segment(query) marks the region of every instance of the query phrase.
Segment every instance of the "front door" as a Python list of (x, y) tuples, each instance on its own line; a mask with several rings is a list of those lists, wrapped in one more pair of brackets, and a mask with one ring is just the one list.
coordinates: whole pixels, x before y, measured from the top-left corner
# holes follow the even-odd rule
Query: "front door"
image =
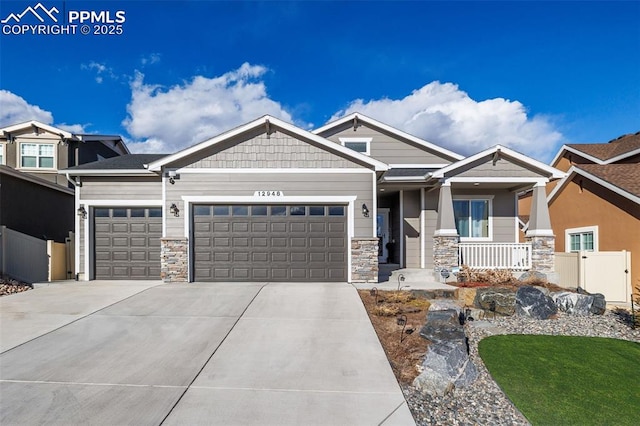
[(377, 211), (377, 237), (379, 238), (378, 255), (378, 263), (388, 263), (388, 250), (387, 245), (389, 241), (389, 213), (390, 209), (386, 208), (378, 208)]

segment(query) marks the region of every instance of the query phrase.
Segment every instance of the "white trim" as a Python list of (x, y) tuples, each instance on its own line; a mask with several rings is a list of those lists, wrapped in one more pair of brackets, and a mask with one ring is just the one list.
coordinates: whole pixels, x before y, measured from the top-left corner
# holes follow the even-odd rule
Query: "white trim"
[(621, 160), (635, 155), (640, 154), (640, 148), (633, 150), (623, 154), (621, 154), (615, 157), (613, 157), (607, 160), (605, 160), (605, 164), (611, 164)]
[(384, 182), (424, 182), (428, 179), (427, 178), (426, 176), (393, 176), (389, 177), (383, 177), (382, 180)]
[(434, 236), (458, 236), (458, 234), (457, 229), (438, 229), (434, 231)]
[(166, 165), (194, 154), (200, 151), (214, 146), (244, 133), (263, 126), (272, 130), (281, 129), (286, 133), (295, 135), (302, 139), (317, 145), (322, 149), (332, 152), (336, 152), (354, 160), (373, 166), (376, 171), (385, 171), (390, 168), (384, 163), (365, 155), (344, 147), (338, 144), (269, 115), (265, 116), (197, 144), (173, 154), (152, 162), (148, 165), (148, 169), (152, 171), (159, 171)]
[(520, 223), (519, 215), (518, 194), (514, 192), (514, 242), (519, 242), (519, 221)]
[[(493, 241), (494, 236), (493, 229), (493, 205), (494, 195), (452, 195), (452, 203), (456, 201), (484, 200), (488, 201), (488, 237), (464, 237), (460, 236), (460, 242), (489, 242)], [(454, 221), (455, 219), (455, 207), (454, 209)]]
[(63, 174), (68, 174), (72, 176), (95, 175), (103, 175), (107, 176), (112, 175), (137, 175), (158, 176), (157, 174), (149, 171), (145, 169), (107, 169), (71, 170), (68, 169), (57, 172)]
[[(58, 142), (48, 142), (24, 140), (22, 141), (16, 142), (16, 169), (31, 172), (50, 172), (57, 173), (58, 165)], [(44, 145), (53, 146), (53, 167), (40, 167), (36, 165), (35, 167), (22, 166), (22, 156), (23, 158), (22, 147), (24, 144), (35, 145), (38, 147), (38, 153), (35, 157), (36, 159), (36, 163), (38, 163), (40, 158), (51, 158), (48, 156), (40, 156), (39, 151), (39, 146)], [(25, 155), (29, 158), (34, 156)]]
[[(347, 266), (348, 270), (347, 277), (348, 283), (352, 282), (352, 259), (351, 241), (354, 237), (355, 229), (355, 213), (354, 204), (357, 196), (331, 196), (327, 197), (317, 196), (291, 196), (275, 197), (271, 198), (267, 197), (243, 196), (181, 196), (184, 203), (185, 231), (185, 238), (189, 239), (191, 218), (191, 212), (192, 204), (199, 203), (236, 203), (259, 204), (282, 204), (295, 203), (324, 204), (328, 203), (347, 204)], [(191, 278), (192, 260), (189, 256), (189, 281)]]
[(92, 207), (106, 207), (104, 206), (112, 207), (162, 207), (162, 200), (146, 200), (142, 199), (132, 200), (116, 200), (98, 199), (100, 200), (92, 199), (85, 200), (80, 200), (81, 204), (88, 205)]
[(400, 268), (404, 268), (405, 263), (404, 258), (404, 247), (405, 243), (404, 230), (404, 190), (399, 190), (399, 214), (400, 218), (399, 229), (400, 233), (399, 256), (399, 262)]
[[(599, 252), (599, 228), (598, 224), (593, 226), (590, 226), (574, 228), (568, 228), (564, 230), (565, 238), (565, 253), (575, 252), (571, 250), (570, 235), (574, 234), (593, 233), (593, 252)], [(578, 252), (587, 251), (592, 252), (589, 250), (584, 250), (581, 246)]]
[(167, 228), (166, 209), (167, 204), (166, 203), (166, 193), (167, 189), (166, 186), (167, 178), (164, 174), (162, 177), (162, 191), (161, 189), (162, 195), (161, 193), (162, 199), (162, 238), (166, 238), (167, 234), (166, 232)]
[(29, 128), (30, 127), (36, 127), (46, 131), (53, 134), (66, 138), (72, 138), (73, 135), (69, 132), (63, 130), (34, 120), (28, 121), (1, 128), (0, 129), (0, 133), (10, 133)]
[(525, 234), (526, 237), (530, 237), (545, 236), (553, 237), (554, 235), (553, 230), (551, 229), (539, 229), (535, 230), (527, 230)]
[(579, 156), (583, 158), (591, 161), (597, 164), (611, 164), (621, 160), (635, 155), (640, 154), (640, 148), (632, 150), (627, 152), (605, 160), (600, 159), (594, 156), (579, 150), (573, 147), (570, 147), (564, 144), (553, 159), (551, 163), (553, 165), (562, 158), (565, 151)]
[[(371, 142), (373, 138), (369, 137), (338, 137), (339, 140), (342, 146), (346, 147), (346, 143), (365, 143), (366, 147), (365, 152), (355, 151), (370, 156), (371, 154)], [(351, 147), (350, 149), (354, 150)]]
[(284, 174), (297, 173), (302, 174), (306, 173), (319, 174), (349, 174), (370, 173), (374, 172), (369, 169), (360, 167), (356, 168), (270, 168), (196, 168), (187, 167), (176, 169), (176, 172), (180, 174), (236, 174), (240, 173), (245, 174), (265, 173), (270, 174)]
[(549, 177), (556, 179), (562, 178), (566, 175), (559, 170), (545, 164), (529, 157), (519, 153), (511, 149), (497, 144), (496, 146), (492, 147), (445, 167), (433, 173), (433, 178), (444, 178), (445, 174), (446, 174), (466, 165), (470, 164), (485, 157), (498, 153), (502, 156), (509, 157), (531, 166), (540, 171), (550, 175)]
[(408, 168), (419, 168), (421, 169), (426, 168), (430, 168), (437, 169), (445, 167), (451, 164), (452, 163), (448, 163), (426, 164), (419, 164), (415, 163), (417, 164), (389, 164), (389, 165), (392, 169), (395, 168), (401, 168), (399, 169)]
[(556, 196), (567, 183), (572, 181), (574, 174), (582, 176), (605, 188), (626, 198), (637, 204), (640, 204), (640, 197), (630, 193), (614, 185), (575, 166), (572, 166), (567, 173), (567, 176), (558, 183), (547, 197), (548, 204), (550, 204), (554, 201)]
[[(81, 218), (76, 214), (80, 206), (80, 196), (81, 188), (80, 184), (75, 186), (74, 205), (75, 207), (73, 212), (75, 216), (74, 231), (74, 243), (75, 247), (74, 254), (74, 261), (75, 267), (76, 277), (79, 277), (80, 269), (80, 240), (81, 242), (80, 233), (80, 222)], [(88, 276), (85, 271), (83, 275), (83, 280), (86, 281), (88, 280)], [(89, 243), (85, 238), (85, 245)], [(87, 213), (87, 219), (88, 217), (88, 211)]]
[[(372, 237), (377, 239), (377, 178), (376, 173), (372, 173), (372, 200), (373, 206), (371, 210), (370, 214), (373, 218), (372, 225)], [(379, 240), (379, 244), (381, 243)]]
[(425, 197), (425, 188), (420, 188), (420, 207), (421, 205), (420, 214), (420, 264), (421, 269), (424, 269), (426, 264), (426, 251), (425, 247), (426, 241), (425, 235), (426, 229), (425, 218), (426, 214)]
[(456, 160), (459, 160), (465, 157), (458, 154), (407, 133), (398, 129), (356, 112), (343, 117), (327, 124), (313, 131), (314, 134), (318, 135), (328, 130), (355, 119), (371, 125), (385, 131), (396, 135), (413, 143), (422, 147), (450, 157)]
[(550, 180), (546, 178), (522, 177), (451, 177), (446, 180), (452, 183), (521, 183), (531, 183), (537, 186), (543, 186)]
[(0, 161), (0, 165), (6, 165), (6, 155), (7, 157), (6, 151), (6, 147), (7, 143), (1, 142), (0, 143), (0, 154), (1, 158)]

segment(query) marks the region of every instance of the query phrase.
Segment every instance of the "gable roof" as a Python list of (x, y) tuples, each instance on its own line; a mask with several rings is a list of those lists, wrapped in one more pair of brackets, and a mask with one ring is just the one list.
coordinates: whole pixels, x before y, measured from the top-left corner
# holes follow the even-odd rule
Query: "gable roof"
[(378, 128), (392, 134), (409, 141), (416, 145), (429, 150), (434, 151), (444, 156), (449, 158), (453, 161), (465, 158), (459, 154), (436, 145), (398, 129), (356, 112), (326, 124), (318, 129), (313, 130), (313, 134), (320, 135), (326, 131), (346, 123), (351, 122), (355, 123), (360, 122), (365, 123)]
[(0, 132), (4, 133), (5, 135), (32, 127), (38, 128), (46, 131), (50, 133), (58, 135), (64, 138), (72, 138), (73, 134), (69, 132), (63, 130), (40, 122), (35, 120), (31, 120), (26, 122), (16, 124), (0, 128)]
[(54, 190), (68, 194), (72, 195), (74, 194), (74, 190), (70, 188), (57, 184), (34, 175), (33, 175), (16, 170), (11, 167), (4, 165), (0, 165), (0, 175), (7, 175), (19, 179), (30, 182)]
[(194, 154), (200, 151), (217, 145), (233, 137), (260, 127), (264, 127), (269, 131), (277, 129), (283, 130), (287, 133), (292, 134), (301, 139), (316, 145), (330, 152), (337, 153), (342, 156), (374, 167), (375, 171), (386, 171), (390, 167), (384, 163), (370, 157), (329, 141), (324, 138), (293, 125), (271, 116), (266, 115), (262, 117), (231, 130), (192, 146), (173, 154), (149, 163), (147, 168), (152, 171), (159, 171), (164, 166)]
[(613, 164), (599, 165), (595, 164), (579, 165), (575, 165), (570, 168), (567, 175), (553, 190), (547, 198), (550, 204), (559, 194), (564, 186), (573, 179), (574, 175), (579, 175), (604, 187), (640, 205), (640, 163), (636, 164)]
[(76, 166), (59, 171), (59, 174), (68, 174), (74, 176), (104, 174), (121, 174), (126, 173), (137, 174), (141, 173), (146, 174), (150, 173), (146, 168), (147, 164), (167, 156), (167, 154), (127, 154), (88, 163)]
[(434, 172), (432, 175), (433, 178), (444, 178), (446, 174), (463, 167), (485, 157), (498, 155), (501, 157), (507, 157), (527, 164), (531, 166), (543, 175), (547, 175), (548, 179), (559, 179), (565, 177), (565, 173), (561, 171), (511, 149), (500, 145), (497, 145), (466, 158)]
[(597, 164), (608, 164), (616, 162), (640, 153), (640, 132), (624, 135), (606, 143), (576, 144), (567, 144), (563, 146), (553, 160), (552, 164), (556, 163), (562, 155), (565, 150), (581, 156)]

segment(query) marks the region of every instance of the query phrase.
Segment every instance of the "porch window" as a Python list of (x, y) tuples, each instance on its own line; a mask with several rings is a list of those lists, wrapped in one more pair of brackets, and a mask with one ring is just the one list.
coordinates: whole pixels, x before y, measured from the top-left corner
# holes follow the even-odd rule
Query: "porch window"
[(598, 229), (597, 225), (592, 227), (574, 228), (565, 230), (566, 248), (566, 252), (591, 251), (598, 251)]
[(341, 144), (345, 147), (366, 155), (370, 155), (370, 143), (373, 138), (339, 138)]
[(487, 199), (457, 199), (453, 201), (454, 209), (454, 214), (457, 232), (461, 238), (470, 239), (490, 239), (490, 214), (491, 200)]
[(20, 145), (21, 167), (26, 168), (33, 168), (54, 169), (55, 160), (55, 144), (22, 143)]

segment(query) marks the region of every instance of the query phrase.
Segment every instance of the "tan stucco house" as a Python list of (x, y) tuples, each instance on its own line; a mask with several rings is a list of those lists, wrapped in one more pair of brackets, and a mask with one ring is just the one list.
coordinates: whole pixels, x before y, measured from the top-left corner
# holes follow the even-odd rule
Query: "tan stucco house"
[[(380, 263), (393, 263), (402, 268), (424, 269), (439, 277), (443, 269), (451, 270), (461, 265), (553, 272), (553, 238), (544, 189), (549, 182), (565, 177), (564, 173), (505, 147), (495, 146), (467, 158), (356, 112), (310, 132), (268, 115), (170, 155), (128, 155), (61, 170), (76, 183), (77, 270), (81, 279), (163, 279), (167, 281), (315, 281), (377, 282)], [(532, 188), (536, 197), (526, 243), (518, 243), (518, 193)]]

